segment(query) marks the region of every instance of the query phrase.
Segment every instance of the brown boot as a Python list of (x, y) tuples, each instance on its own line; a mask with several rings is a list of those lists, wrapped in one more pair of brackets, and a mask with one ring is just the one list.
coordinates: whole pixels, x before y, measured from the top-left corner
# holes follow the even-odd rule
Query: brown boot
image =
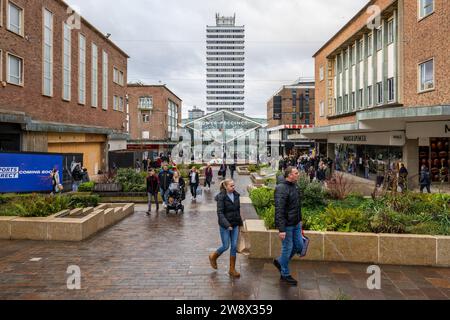
[(217, 270), (218, 268), (217, 263), (217, 259), (218, 259), (220, 255), (216, 252), (212, 253), (209, 257), (209, 260), (212, 268)]
[(239, 278), (240, 277), (240, 273), (236, 271), (235, 267), (236, 263), (236, 257), (232, 257), (231, 255), (230, 260), (230, 266), (229, 275), (235, 278)]

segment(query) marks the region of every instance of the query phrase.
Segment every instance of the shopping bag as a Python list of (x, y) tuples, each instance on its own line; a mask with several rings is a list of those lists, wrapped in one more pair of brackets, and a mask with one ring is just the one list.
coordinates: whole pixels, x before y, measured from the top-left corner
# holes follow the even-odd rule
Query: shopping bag
[(310, 240), (309, 239), (309, 238), (303, 235), (302, 234), (303, 245), (300, 255), (300, 257), (305, 257), (307, 254), (307, 252)]
[(196, 195), (198, 196), (202, 196), (203, 191), (201, 187), (198, 187), (196, 191)]

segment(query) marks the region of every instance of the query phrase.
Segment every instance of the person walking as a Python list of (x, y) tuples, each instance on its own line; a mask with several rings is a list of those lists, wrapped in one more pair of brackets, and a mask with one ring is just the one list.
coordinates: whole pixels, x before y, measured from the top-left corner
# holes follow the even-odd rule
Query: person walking
[(296, 286), (298, 282), (291, 275), (289, 269), (289, 261), (297, 254), (301, 252), (303, 248), (302, 233), (302, 221), (301, 206), (300, 191), (297, 183), (299, 179), (299, 171), (292, 167), (288, 167), (284, 172), (285, 181), (275, 187), (275, 223), (276, 227), (279, 231), (279, 237), (282, 242), (281, 256), (272, 262), (279, 271), (281, 275), (280, 281)]
[(172, 183), (177, 184), (179, 189), (180, 191), (181, 189), (181, 199), (182, 201), (185, 200), (186, 196), (186, 192), (185, 191), (186, 187), (186, 183), (185, 181), (178, 171), (173, 172), (173, 176)]
[(322, 160), (319, 165), (319, 167), (317, 171), (317, 180), (321, 183), (323, 184), (325, 182), (326, 178), (326, 166)]
[(71, 173), (72, 175), (73, 182), (72, 187), (72, 191), (77, 192), (78, 190), (78, 188), (82, 181), (83, 176), (81, 168), (81, 165), (78, 163), (76, 163)]
[(169, 188), (171, 183), (173, 179), (173, 172), (168, 169), (168, 165), (164, 165), (163, 168), (159, 174), (158, 177), (160, 185), (160, 191), (163, 202), (164, 207), (167, 207), (168, 195)]
[(429, 193), (431, 193), (431, 180), (430, 173), (428, 169), (425, 165), (422, 165), (420, 175), (420, 191), (422, 194), (425, 187)]
[(226, 177), (227, 167), (225, 160), (221, 165), (219, 171), (219, 175), (221, 175), (225, 181)]
[(234, 163), (230, 165), (229, 166), (231, 177), (231, 179), (234, 179), (234, 173), (236, 170), (236, 163)]
[(192, 201), (196, 201), (197, 195), (197, 189), (199, 186), (199, 175), (196, 167), (192, 167), (190, 172), (189, 175), (190, 189), (192, 197), (191, 198)]
[(206, 169), (205, 170), (205, 180), (204, 187), (208, 186), (208, 190), (210, 190), (211, 186), (211, 183), (213, 179), (213, 172), (212, 168), (210, 164), (208, 164)]
[(51, 175), (52, 183), (52, 195), (60, 193), (62, 190), (62, 186), (60, 182), (60, 178), (58, 169), (55, 167), (52, 171), (50, 175)]
[(209, 256), (209, 260), (212, 268), (217, 270), (217, 260), (223, 253), (229, 249), (231, 244), (229, 275), (234, 278), (239, 278), (240, 274), (236, 269), (237, 245), (238, 244), (239, 228), (244, 224), (240, 212), (240, 194), (235, 189), (235, 184), (233, 180), (227, 179), (222, 182), (220, 188), (220, 193), (214, 198), (217, 202), (217, 207), (218, 221), (220, 228), (220, 234), (222, 242), (222, 246)]
[(407, 187), (408, 179), (408, 171), (403, 163), (402, 163), (400, 167), (399, 174), (399, 180), (398, 184), (400, 188), (402, 193), (409, 188)]
[(152, 198), (153, 198), (156, 204), (156, 211), (159, 211), (159, 202), (158, 198), (159, 188), (159, 181), (154, 169), (150, 169), (150, 170), (146, 179), (146, 188), (148, 196), (148, 208), (147, 215), (151, 215), (150, 214), (152, 210)]
[(369, 159), (366, 155), (366, 157), (364, 161), (364, 175), (365, 179), (370, 179), (370, 164)]

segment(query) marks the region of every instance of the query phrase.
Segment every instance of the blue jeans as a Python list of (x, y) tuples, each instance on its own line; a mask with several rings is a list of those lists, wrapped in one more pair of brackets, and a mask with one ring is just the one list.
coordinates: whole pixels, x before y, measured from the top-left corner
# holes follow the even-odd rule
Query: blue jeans
[(301, 253), (303, 247), (303, 243), (301, 231), (301, 222), (296, 226), (286, 227), (286, 238), (282, 241), (282, 245), (281, 256), (277, 259), (281, 266), (281, 276), (286, 277), (290, 275), (289, 267), (288, 265), (290, 260), (297, 254)]
[(160, 189), (160, 193), (164, 203), (165, 204), (167, 205), (168, 201), (168, 199), (169, 189), (165, 190), (164, 191), (161, 187)]
[(220, 247), (217, 251), (218, 254), (221, 255), (230, 248), (230, 242), (231, 244), (231, 251), (230, 256), (235, 257), (236, 257), (237, 253), (237, 247), (239, 232), (239, 228), (238, 226), (233, 228), (233, 231), (231, 231), (222, 227), (220, 227), (220, 234), (222, 242), (222, 247)]

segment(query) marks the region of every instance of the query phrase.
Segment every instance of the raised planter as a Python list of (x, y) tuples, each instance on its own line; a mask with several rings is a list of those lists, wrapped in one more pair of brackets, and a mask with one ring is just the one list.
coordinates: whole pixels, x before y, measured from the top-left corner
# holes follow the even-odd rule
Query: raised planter
[(54, 241), (80, 241), (88, 238), (94, 234), (134, 213), (134, 204), (103, 204), (95, 208), (76, 209), (72, 210), (66, 210), (45, 218), (0, 217), (0, 239), (11, 240), (31, 240)]
[[(427, 266), (450, 267), (450, 237), (436, 236), (412, 235), (384, 234), (358, 233), (318, 232), (305, 231), (305, 235), (311, 238), (307, 256), (301, 259), (315, 261), (332, 261), (400, 265)], [(281, 242), (278, 236), (279, 232), (275, 230), (266, 230), (263, 220), (246, 220), (242, 232), (243, 239), (240, 250), (248, 252), (250, 258), (261, 259), (268, 259), (278, 257), (281, 251)], [(300, 259), (299, 256), (293, 259)]]
[(237, 173), (240, 175), (250, 175), (250, 170), (249, 172), (248, 167), (244, 166), (238, 166), (237, 169)]
[(100, 183), (96, 183), (94, 186), (94, 192), (121, 192), (123, 189), (122, 185), (119, 183), (105, 183), (107, 184)]

